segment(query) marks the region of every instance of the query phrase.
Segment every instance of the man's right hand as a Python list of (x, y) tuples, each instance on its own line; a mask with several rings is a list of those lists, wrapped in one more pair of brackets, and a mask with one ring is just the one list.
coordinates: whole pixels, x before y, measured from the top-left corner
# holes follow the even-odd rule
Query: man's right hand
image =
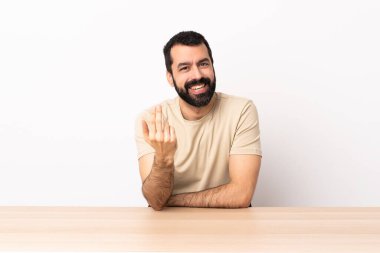
[[(145, 141), (153, 147), (155, 151), (154, 157), (152, 163), (149, 174), (143, 182), (142, 191), (150, 206), (155, 210), (161, 210), (166, 204), (172, 194), (174, 182), (174, 157), (177, 147), (177, 141), (173, 126), (169, 125), (167, 120), (163, 116), (161, 106), (157, 106), (151, 110), (149, 114), (148, 119), (144, 119), (142, 124), (144, 137)], [(140, 169), (145, 168), (143, 164), (146, 164), (146, 159), (151, 159), (151, 153), (139, 159)]]
[(177, 148), (177, 142), (174, 127), (169, 125), (167, 119), (163, 116), (162, 111), (161, 105), (157, 105), (150, 111), (148, 119), (142, 120), (143, 128), (143, 132), (145, 141), (151, 145), (155, 149), (156, 153), (156, 159), (165, 162), (173, 162), (175, 153)]

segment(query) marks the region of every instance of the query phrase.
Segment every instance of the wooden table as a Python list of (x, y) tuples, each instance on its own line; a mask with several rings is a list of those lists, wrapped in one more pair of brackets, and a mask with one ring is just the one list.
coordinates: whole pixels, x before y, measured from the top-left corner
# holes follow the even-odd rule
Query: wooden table
[(222, 251), (235, 252), (239, 251), (258, 252), (380, 252), (380, 208), (287, 208), (257, 207), (245, 209), (209, 209), (187, 208), (167, 208), (158, 213), (150, 208), (109, 207), (0, 207), (0, 250), (69, 251)]

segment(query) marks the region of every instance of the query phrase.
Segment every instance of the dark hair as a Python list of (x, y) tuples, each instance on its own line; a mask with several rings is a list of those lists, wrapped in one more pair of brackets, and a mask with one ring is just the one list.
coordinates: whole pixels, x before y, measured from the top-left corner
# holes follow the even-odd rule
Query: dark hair
[(213, 60), (212, 53), (211, 49), (207, 41), (204, 37), (204, 36), (196, 32), (192, 31), (183, 31), (175, 35), (168, 41), (164, 47), (163, 51), (165, 59), (165, 63), (167, 71), (172, 74), (172, 68), (171, 66), (173, 62), (171, 55), (171, 48), (176, 45), (179, 44), (189, 46), (194, 46), (201, 45), (203, 42), (207, 48), (212, 64), (213, 64)]

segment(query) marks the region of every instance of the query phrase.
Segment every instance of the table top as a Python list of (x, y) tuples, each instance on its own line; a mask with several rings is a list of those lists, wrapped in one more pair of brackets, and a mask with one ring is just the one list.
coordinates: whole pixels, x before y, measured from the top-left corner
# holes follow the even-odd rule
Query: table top
[(341, 208), (309, 207), (305, 208), (287, 207), (259, 207), (239, 209), (177, 208), (166, 208), (162, 211), (155, 211), (151, 208), (137, 207), (0, 207), (0, 250), (4, 250), (97, 251), (186, 251), (275, 252), (380, 252), (380, 207), (351, 207)]

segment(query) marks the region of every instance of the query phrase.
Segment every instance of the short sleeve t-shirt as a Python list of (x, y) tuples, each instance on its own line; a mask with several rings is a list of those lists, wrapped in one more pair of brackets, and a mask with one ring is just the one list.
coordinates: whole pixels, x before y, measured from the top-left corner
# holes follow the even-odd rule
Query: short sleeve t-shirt
[[(173, 194), (177, 194), (189, 192), (196, 192), (226, 184), (230, 181), (228, 168), (229, 156), (235, 154), (251, 154), (262, 155), (260, 137), (258, 114), (255, 105), (251, 100), (218, 92), (216, 95), (216, 102), (211, 111), (199, 120), (191, 121), (184, 119), (181, 112), (179, 104), (179, 97), (165, 101), (161, 104), (163, 115), (168, 119), (168, 123), (175, 128), (177, 143), (177, 149), (174, 158), (174, 183)], [(137, 146), (138, 155), (138, 159), (147, 154), (154, 153), (154, 150), (144, 139), (142, 128), (142, 121), (148, 110), (140, 114), (136, 121), (136, 127), (135, 138)]]

